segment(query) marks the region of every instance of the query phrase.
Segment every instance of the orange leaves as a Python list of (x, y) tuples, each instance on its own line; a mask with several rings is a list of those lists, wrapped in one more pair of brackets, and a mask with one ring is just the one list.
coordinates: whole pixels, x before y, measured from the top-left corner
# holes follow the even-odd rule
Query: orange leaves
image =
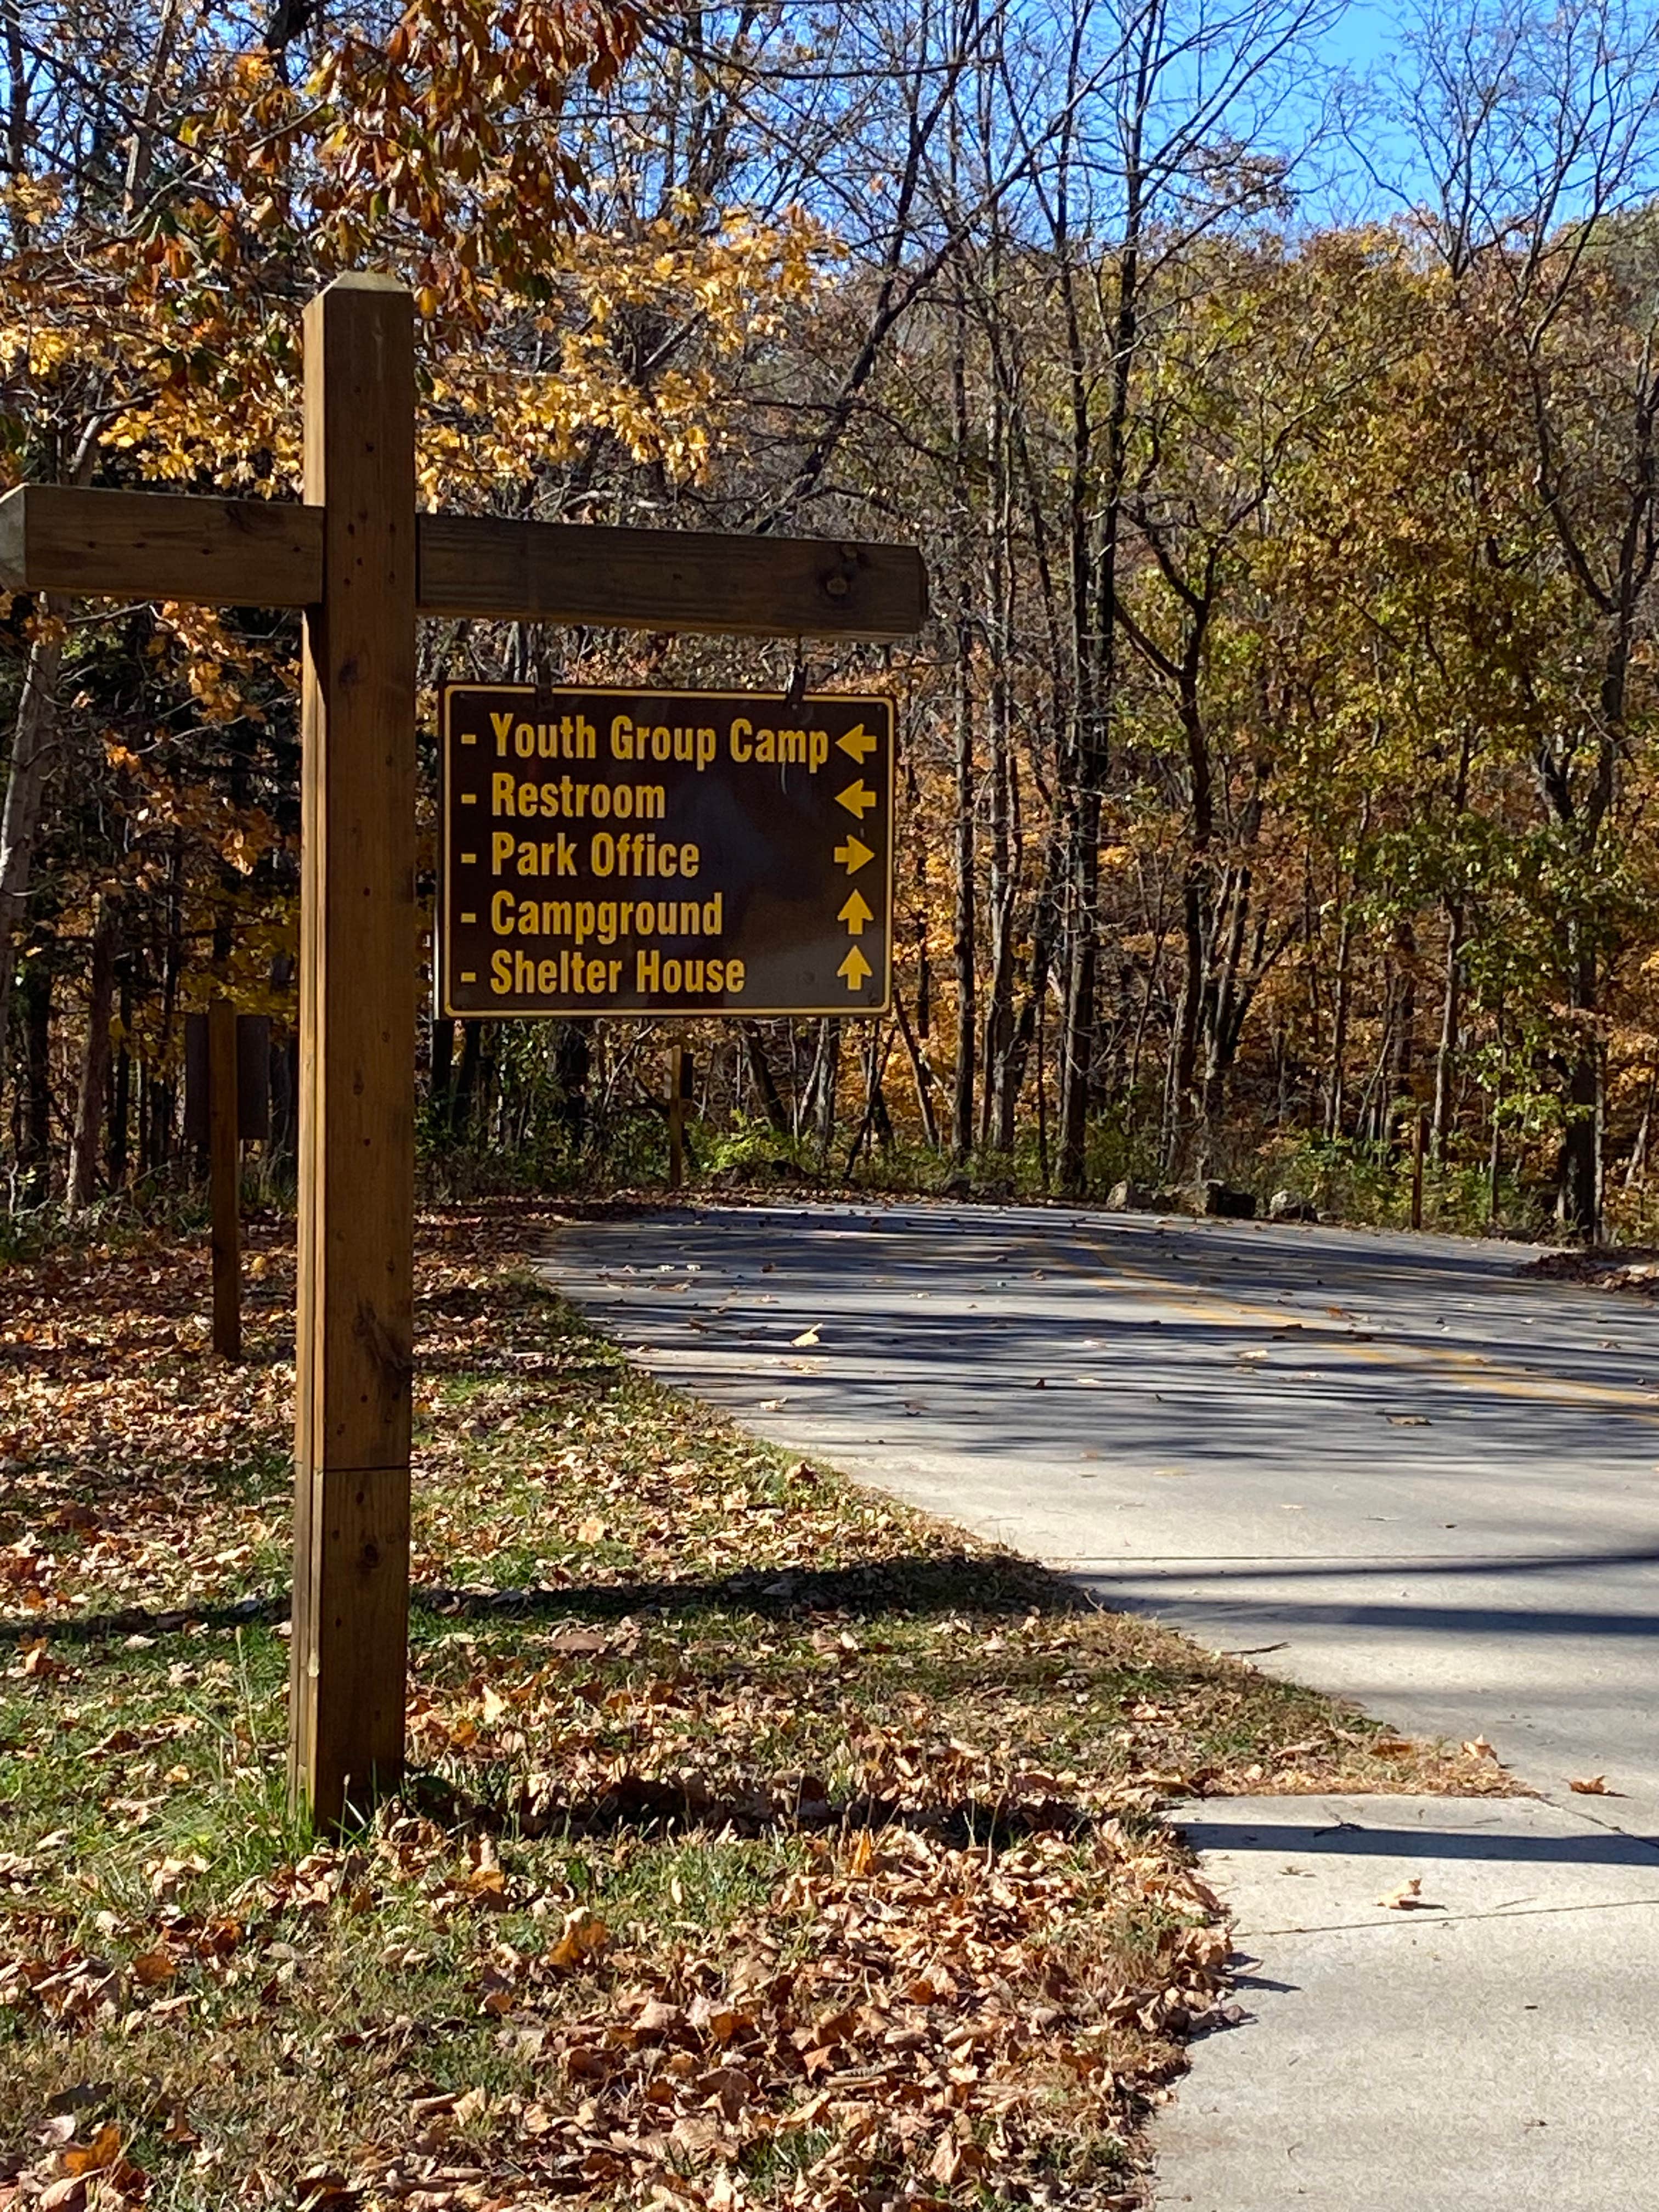
[[(289, 1369), (279, 1364), (292, 1282), (289, 1252), (272, 1239), (249, 1323), (264, 1360), (237, 1378), (213, 1370), (188, 1328), (206, 1290), (200, 1252), (160, 1244), (9, 1274), (4, 1335), (27, 1349), (0, 1367), (0, 1393), (27, 1373), (40, 1405), (0, 1397), (0, 1433), (55, 1436), (64, 1455), (9, 1474), (0, 1543), (53, 1630), (60, 1610), (144, 1608), (94, 1654), (53, 1633), (74, 1673), (15, 1686), (35, 1747), (80, 1711), (69, 1804), (0, 1857), (0, 1999), (32, 2052), (93, 2031), (134, 2099), (85, 2107), (82, 2148), (143, 2103), (155, 2201), (177, 2186), (232, 2202), (275, 2182), (297, 2203), (581, 2201), (739, 2212), (759, 2172), (781, 2174), (780, 2203), (842, 2212), (879, 2195), (920, 2207), (1023, 2196), (1073, 2169), (1171, 2063), (1181, 2026), (1218, 2006), (1227, 1950), (1214, 1899), (1158, 1835), (1112, 1817), (1142, 1801), (1107, 1771), (1184, 1762), (1190, 1715), (1173, 1667), (1129, 1674), (1134, 1759), (1081, 1711), (1115, 1630), (1048, 1612), (998, 1564), (802, 1462), (792, 1468), (702, 1411), (629, 1378), (612, 1352), (503, 1267), (545, 1217), (479, 1205), (428, 1215), (419, 1235), (416, 1635), (410, 1789), (355, 1838), (292, 1858), (270, 1773), (281, 1730), (280, 1649), (254, 1632), (265, 1687), (250, 1695), (235, 1629), (212, 1614), (283, 1586)], [(77, 1871), (109, 1863), (107, 1902), (80, 1893)], [(64, 2128), (40, 2179), (113, 2188), (58, 2166)], [(326, 2077), (349, 2122), (337, 2129), (313, 2086)], [(183, 2109), (165, 2100), (210, 2073), (216, 2086)]]
[(586, 1963), (600, 1954), (610, 1938), (606, 1922), (598, 1915), (582, 1909), (568, 1913), (561, 1936), (547, 1954), (550, 1965), (566, 1972)]
[(903, 1832), (878, 1849), (866, 1835), (842, 1855), (819, 1845), (811, 1873), (791, 1879), (787, 1911), (811, 1908), (810, 1925), (781, 1942), (775, 1917), (734, 1929), (720, 1958), (696, 1956), (568, 2023), (549, 2022), (540, 2046), (587, 2100), (575, 2126), (549, 2103), (545, 2130), (573, 2163), (602, 2145), (638, 2183), (666, 2184), (670, 2156), (698, 2179), (680, 2183), (691, 2203), (717, 2204), (720, 2176), (734, 2174), (758, 2143), (817, 2141), (809, 2181), (813, 2203), (834, 2204), (864, 2176), (911, 2177), (941, 2189), (969, 2188), (990, 2170), (1017, 2178), (1069, 2098), (1109, 2099), (1134, 2070), (1130, 2045), (1180, 2014), (1207, 2012), (1219, 1987), (1226, 1938), (1200, 1928), (1175, 1935), (1152, 1987), (1121, 1987), (1103, 1955), (1093, 1970), (1052, 1951), (1043, 1935), (1059, 1897), (1097, 1910), (1116, 1862), (1111, 1840), (1079, 1866), (1057, 1838), (1039, 1839), (995, 1863)]

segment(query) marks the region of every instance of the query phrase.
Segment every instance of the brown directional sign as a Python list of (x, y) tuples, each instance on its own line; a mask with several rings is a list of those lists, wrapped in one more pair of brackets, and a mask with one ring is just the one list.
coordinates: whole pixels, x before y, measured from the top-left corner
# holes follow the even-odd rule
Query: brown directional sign
[(438, 939), (438, 1005), (453, 1016), (859, 1014), (885, 1011), (890, 998), (893, 732), (891, 702), (874, 697), (581, 690), (451, 683), (442, 691), (443, 814)]

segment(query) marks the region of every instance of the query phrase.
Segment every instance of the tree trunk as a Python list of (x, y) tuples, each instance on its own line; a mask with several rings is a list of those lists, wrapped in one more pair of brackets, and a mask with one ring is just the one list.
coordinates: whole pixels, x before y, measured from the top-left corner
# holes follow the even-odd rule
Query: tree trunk
[(434, 1014), (432, 1018), (430, 1041), (428, 1097), (430, 1122), (435, 1129), (451, 1132), (454, 1062), (455, 1022), (449, 1017)]
[(126, 1180), (129, 1157), (132, 1060), (129, 1044), (132, 1012), (131, 960), (124, 958), (120, 963), (118, 996), (121, 1041), (112, 1073), (109, 1113), (107, 1173), (110, 1188), (118, 1190)]
[(957, 1040), (952, 1102), (952, 1152), (957, 1163), (966, 1159), (972, 1147), (977, 1023), (975, 918), (975, 803), (973, 668), (974, 625), (969, 579), (972, 561), (965, 310), (957, 302), (951, 370), (954, 425), (954, 555), (956, 572), (954, 712), (955, 893), (953, 919), (953, 952), (957, 1000)]
[(957, 1044), (952, 1097), (952, 1152), (957, 1161), (965, 1160), (972, 1147), (977, 1018), (975, 959), (973, 709), (969, 641), (965, 614), (958, 621), (956, 682), (955, 799), (957, 812), (953, 951), (957, 997)]
[(1461, 1008), (1464, 910), (1461, 903), (1454, 903), (1448, 908), (1448, 938), (1443, 984), (1441, 1030), (1436, 1060), (1432, 1130), (1432, 1158), (1437, 1169), (1443, 1170), (1447, 1164), (1452, 1120), (1454, 1074)]
[(37, 604), (36, 630), (24, 668), (3, 805), (0, 810), (0, 1084), (9, 1066), (9, 1002), (15, 972), (13, 938), (22, 921), (31, 882), (33, 858), (58, 723), (58, 691), (66, 600), (57, 594), (42, 594)]
[(464, 1141), (469, 1134), (477, 1092), (483, 1054), (484, 1023), (474, 1020), (465, 1023), (461, 1059), (454, 1088), (451, 1119), (451, 1131), (457, 1141)]
[(1014, 911), (1020, 865), (1014, 846), (1014, 763), (1012, 753), (1010, 653), (1013, 628), (1012, 476), (1009, 454), (1002, 366), (993, 333), (990, 406), (988, 427), (991, 486), (987, 534), (988, 770), (990, 801), (988, 872), (990, 972), (983, 1043), (980, 1143), (1006, 1156), (1014, 1149), (1014, 1097), (1009, 1090), (1009, 1061), (1013, 1048)]
[(19, 1134), (19, 1164), (24, 1170), (24, 1189), (28, 1203), (44, 1205), (52, 1194), (52, 1097), (50, 1051), (53, 973), (44, 957), (37, 957), (24, 967), (21, 989), (24, 1037), (24, 1076)]
[(782, 1101), (760, 1033), (753, 1022), (744, 1022), (740, 1025), (743, 1048), (748, 1071), (758, 1095), (769, 1125), (775, 1134), (787, 1137), (790, 1133), (789, 1116)]
[(558, 1120), (572, 1146), (580, 1146), (586, 1137), (589, 1117), (588, 1088), (592, 1070), (593, 1050), (591, 1023), (584, 1019), (570, 1019), (562, 1022), (556, 1030), (553, 1046), (554, 1073), (558, 1088)]
[(1211, 1174), (1218, 1152), (1224, 1112), (1226, 1082), (1236, 1056), (1241, 1025), (1238, 1015), (1238, 982), (1249, 921), (1251, 881), (1249, 870), (1231, 871), (1223, 905), (1231, 908), (1224, 942), (1206, 1001), (1207, 1030), (1200, 1117), (1200, 1146), (1196, 1173), (1200, 1180)]
[(1101, 799), (1099, 791), (1087, 787), (1079, 793), (1072, 837), (1069, 875), (1068, 953), (1060, 1061), (1060, 1182), (1064, 1194), (1079, 1198), (1085, 1194), (1087, 1117), (1091, 1084), (1097, 954), (1098, 847)]
[(87, 1033), (70, 1164), (68, 1204), (76, 1210), (89, 1206), (99, 1194), (100, 1138), (110, 1068), (118, 902), (105, 895), (98, 900), (91, 953)]
[(1567, 1073), (1565, 1101), (1567, 1116), (1560, 1153), (1559, 1215), (1563, 1226), (1594, 1243), (1601, 1232), (1603, 1060), (1601, 1046), (1582, 1018), (1595, 1012), (1598, 981), (1594, 955), (1582, 951), (1572, 975), (1571, 1001), (1573, 1012), (1581, 1018)]
[(821, 1024), (817, 1091), (818, 1169), (821, 1174), (827, 1170), (834, 1136), (842, 1040), (841, 1018), (829, 1016)]
[(894, 1009), (900, 1035), (910, 1066), (926, 1140), (933, 1150), (939, 1150), (940, 1134), (933, 1095), (934, 1079), (923, 1047), (915, 1034), (901, 995), (895, 990)]
[(1640, 1188), (1644, 1182), (1656, 1103), (1659, 1097), (1659, 1046), (1656, 1048), (1651, 1061), (1641, 1116), (1622, 1180), (1623, 1187), (1626, 1191)]
[(1210, 927), (1207, 861), (1196, 855), (1188, 864), (1182, 884), (1183, 972), (1176, 1012), (1166, 1093), (1163, 1164), (1165, 1176), (1179, 1179), (1191, 1170), (1200, 1036), (1202, 1031)]

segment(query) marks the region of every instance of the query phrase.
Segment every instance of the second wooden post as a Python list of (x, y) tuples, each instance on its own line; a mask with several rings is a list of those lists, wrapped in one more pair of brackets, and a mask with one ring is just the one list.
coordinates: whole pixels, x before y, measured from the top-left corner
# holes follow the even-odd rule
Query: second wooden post
[(323, 601), (306, 612), (303, 676), (299, 1281), (297, 1328), (295, 1566), (291, 1656), (290, 1791), (320, 1826), (334, 1826), (398, 1779), (404, 1762), (408, 1597), (414, 1161), (416, 569), (412, 301), (392, 279), (349, 275), (310, 302), (304, 319), (305, 500), (325, 509)]

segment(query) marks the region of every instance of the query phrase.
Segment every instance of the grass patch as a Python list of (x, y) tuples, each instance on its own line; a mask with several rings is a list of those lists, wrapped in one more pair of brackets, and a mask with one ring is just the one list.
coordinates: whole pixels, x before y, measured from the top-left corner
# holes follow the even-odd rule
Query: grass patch
[(409, 1781), (351, 1837), (313, 1847), (283, 1803), (292, 1260), (274, 1224), (254, 1233), (246, 1364), (229, 1369), (207, 1351), (204, 1253), (157, 1239), (12, 1266), (0, 1347), (0, 2205), (344, 2206), (1078, 2204), (1136, 2202), (1135, 2130), (1193, 2027), (1224, 1999), (1227, 1938), (1214, 1903), (1154, 1815), (1169, 1796), (1196, 1790), (1504, 1786), (1491, 1763), (1389, 1738), (1354, 1712), (1085, 1602), (1066, 1583), (774, 1449), (635, 1374), (523, 1267), (535, 1207), (451, 1207), (422, 1221)]

